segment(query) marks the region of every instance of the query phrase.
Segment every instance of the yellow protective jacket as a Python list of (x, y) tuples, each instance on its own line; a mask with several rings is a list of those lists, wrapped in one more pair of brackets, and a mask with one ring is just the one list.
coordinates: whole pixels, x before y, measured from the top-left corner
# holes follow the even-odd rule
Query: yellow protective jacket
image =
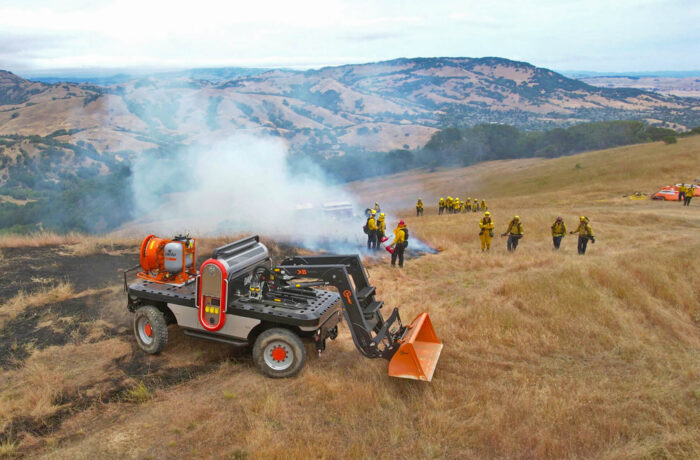
[(376, 231), (378, 229), (377, 224), (374, 218), (372, 217), (370, 217), (367, 221), (367, 226), (368, 230), (372, 231)]
[(482, 200), (481, 202), (481, 206), (482, 210), (486, 210), (487, 208), (487, 206), (485, 200)]
[(444, 198), (440, 198), (439, 202), (439, 206), (443, 207), (445, 203), (445, 202)]
[(680, 185), (678, 188), (679, 195), (681, 193), (685, 193), (687, 191), (687, 187), (684, 185)]
[(385, 217), (381, 217), (381, 215), (377, 220), (377, 226), (379, 231), (383, 233), (385, 233), (386, 229)]
[(454, 201), (453, 205), (454, 209), (459, 209), (460, 207), (460, 202), (459, 198), (456, 198)]
[(491, 231), (494, 229), (495, 225), (494, 221), (489, 217), (483, 217), (479, 222), (480, 234), (485, 231)]
[(451, 207), (453, 202), (452, 198), (450, 197), (449, 196), (446, 200), (446, 203), (447, 207)]
[(687, 187), (686, 192), (686, 196), (692, 197), (693, 195), (694, 197), (695, 187), (693, 186), (689, 187)]
[(407, 227), (403, 226), (397, 226), (397, 227), (394, 231), (394, 239), (392, 244), (396, 245), (394, 244), (404, 243), (406, 240), (404, 229)]
[(521, 221), (517, 221), (513, 218), (508, 225), (507, 229), (506, 234), (517, 235), (523, 235), (523, 226)]
[(422, 210), (423, 208), (423, 204), (422, 200), (419, 199), (416, 204), (416, 208)]
[(579, 234), (579, 236), (588, 237), (594, 237), (594, 234), (592, 228), (588, 223), (589, 222), (580, 222), (579, 226), (578, 227), (574, 232)]
[(551, 225), (552, 236), (558, 237), (559, 236), (564, 236), (566, 233), (566, 227), (564, 222), (563, 219), (560, 223), (560, 221), (556, 221)]

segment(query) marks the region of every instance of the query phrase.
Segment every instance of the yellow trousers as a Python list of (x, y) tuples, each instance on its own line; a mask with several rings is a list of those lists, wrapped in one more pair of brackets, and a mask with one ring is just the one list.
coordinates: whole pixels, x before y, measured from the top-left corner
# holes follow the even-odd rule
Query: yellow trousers
[(489, 231), (484, 231), (480, 236), (481, 243), (481, 247), (482, 251), (491, 249), (490, 248), (492, 238), (490, 235)]

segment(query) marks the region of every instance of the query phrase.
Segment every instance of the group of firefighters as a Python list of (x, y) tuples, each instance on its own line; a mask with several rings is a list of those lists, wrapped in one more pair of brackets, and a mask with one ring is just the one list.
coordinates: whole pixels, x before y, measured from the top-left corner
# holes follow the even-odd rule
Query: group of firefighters
[[(479, 201), (478, 197), (473, 200), (469, 197), (462, 202), (459, 197), (452, 198), (450, 195), (446, 199), (442, 197), (439, 199), (438, 206), (438, 214), (441, 215), (445, 213), (451, 214), (455, 214), (469, 212), (487, 211), (488, 207), (485, 200)], [(423, 215), (423, 205), (422, 200), (420, 197), (416, 205), (417, 216)]]
[[(578, 234), (578, 241), (577, 250), (580, 255), (585, 254), (589, 240), (595, 244), (595, 236), (588, 217), (580, 216), (579, 225), (574, 231), (570, 231), (569, 234)], [(519, 216), (515, 215), (509, 222), (505, 232), (500, 236), (507, 237), (507, 251), (512, 252), (517, 249), (519, 241), (524, 235), (523, 225)], [(490, 212), (486, 211), (479, 222), (479, 233), (482, 251), (489, 251), (494, 233), (495, 224), (491, 216)], [(551, 226), (551, 231), (554, 249), (559, 250), (562, 239), (566, 235), (567, 231), (563, 218), (559, 215)]]
[[(379, 204), (375, 201), (375, 206), (369, 209), (369, 215), (365, 225), (364, 230), (368, 237), (367, 246), (368, 250), (378, 250), (384, 242), (388, 241), (386, 234), (386, 228), (385, 213), (381, 212)], [(397, 227), (393, 230), (394, 237), (392, 242), (388, 245), (391, 253), (391, 266), (395, 267), (398, 260), (398, 267), (403, 269), (404, 261), (404, 254), (408, 244), (409, 233), (404, 220), (399, 220)]]
[[(484, 200), (479, 203), (475, 198), (473, 206), (471, 200), (461, 203), (458, 198), (448, 197), (447, 201), (440, 197), (439, 206), (439, 214), (443, 214), (447, 209), (448, 213), (470, 212), (476, 206), (478, 210), (485, 211), (483, 216), (479, 221), (479, 234), (482, 252), (489, 251), (494, 234), (495, 224)], [(367, 209), (368, 215), (364, 230), (368, 236), (367, 245), (368, 250), (377, 250), (389, 239), (386, 235), (386, 216), (381, 210), (379, 204), (375, 203), (374, 208)], [(394, 236), (393, 241), (387, 246), (392, 254), (391, 265), (395, 268), (397, 261), (400, 268), (404, 266), (404, 254), (408, 244), (409, 231), (404, 220), (400, 220), (393, 232)], [(588, 242), (595, 243), (595, 236), (588, 217), (581, 215), (578, 227), (568, 234), (578, 234), (578, 242), (577, 246), (578, 254), (582, 255), (586, 253)], [(524, 229), (520, 217), (516, 215), (510, 220), (502, 237), (507, 237), (507, 249), (510, 253), (516, 250), (520, 240), (524, 235)], [(567, 235), (567, 229), (563, 219), (560, 215), (551, 226), (551, 232), (554, 250), (560, 249), (562, 239)], [(417, 217), (423, 215), (424, 208), (423, 201), (419, 198), (416, 204)]]

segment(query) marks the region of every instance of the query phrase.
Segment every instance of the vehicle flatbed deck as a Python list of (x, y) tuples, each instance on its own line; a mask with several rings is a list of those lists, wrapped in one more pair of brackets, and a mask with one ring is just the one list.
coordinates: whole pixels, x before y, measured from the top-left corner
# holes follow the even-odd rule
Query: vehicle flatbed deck
[[(291, 289), (274, 298), (258, 300), (254, 300), (247, 296), (237, 296), (231, 295), (228, 301), (226, 313), (241, 316), (258, 319), (265, 321), (271, 321), (303, 327), (319, 326), (332, 316), (341, 311), (340, 297), (339, 293), (322, 290), (313, 290), (313, 295), (307, 290)], [(195, 281), (179, 286), (157, 283), (145, 280), (140, 280), (128, 285), (127, 291), (130, 297), (159, 302), (175, 304), (195, 308), (195, 291), (196, 285)]]

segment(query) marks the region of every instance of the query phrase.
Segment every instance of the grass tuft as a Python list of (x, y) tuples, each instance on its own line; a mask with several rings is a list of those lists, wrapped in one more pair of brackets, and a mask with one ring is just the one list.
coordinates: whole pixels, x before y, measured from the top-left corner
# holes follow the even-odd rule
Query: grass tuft
[(17, 442), (12, 440), (8, 439), (7, 440), (0, 442), (0, 458), (14, 456), (17, 452)]
[(143, 382), (139, 382), (135, 386), (125, 392), (125, 400), (130, 402), (139, 404), (147, 401), (153, 397), (153, 394)]
[(50, 303), (66, 300), (75, 296), (73, 285), (67, 281), (62, 281), (52, 285), (45, 286), (34, 292), (28, 293), (24, 291), (20, 291), (13, 297), (7, 300), (4, 304), (0, 305), (0, 327), (28, 308), (41, 306)]

